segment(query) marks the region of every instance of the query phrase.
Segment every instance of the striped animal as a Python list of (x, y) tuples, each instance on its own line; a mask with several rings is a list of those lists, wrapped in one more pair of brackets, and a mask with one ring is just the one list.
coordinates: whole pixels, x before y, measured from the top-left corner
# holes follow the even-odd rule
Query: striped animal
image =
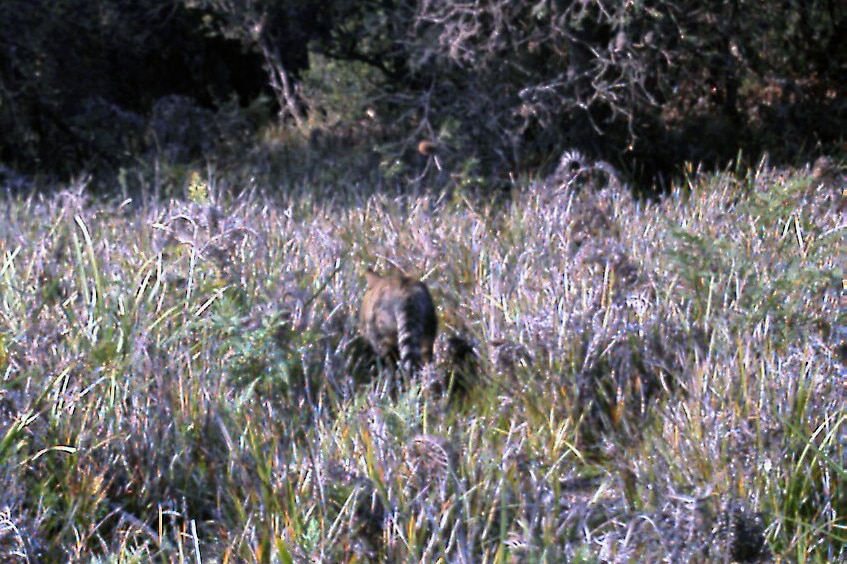
[(432, 362), (433, 346), (437, 331), (437, 320), (435, 308), (430, 292), (424, 283), (401, 274), (395, 274), (380, 276), (369, 268), (366, 273), (367, 283), (359, 314), (359, 324), (361, 333), (383, 360), (392, 365), (399, 363), (403, 370), (410, 373), (421, 367), (422, 363)]

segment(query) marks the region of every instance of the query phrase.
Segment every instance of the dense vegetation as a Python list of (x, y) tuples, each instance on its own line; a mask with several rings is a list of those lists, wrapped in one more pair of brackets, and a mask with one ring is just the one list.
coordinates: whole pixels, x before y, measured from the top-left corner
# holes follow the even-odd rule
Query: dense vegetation
[[(650, 0), (645, 2), (352, 0), (3, 0), (0, 7), (0, 556), (3, 562), (831, 562), (847, 560), (846, 326), (836, 290), (844, 275), (843, 168), (847, 122), (847, 7), (839, 1)], [(436, 361), (413, 378), (394, 375), (358, 336), (356, 313), (368, 266), (420, 275), (435, 295), (440, 322)]]
[[(553, 1), (516, 2), (501, 0), (468, 3), (413, 0), (253, 0), (234, 2), (230, 0), (5, 0), (0, 7), (0, 157), (0, 176), (24, 174), (46, 180), (95, 173), (97, 188), (113, 190), (122, 169), (133, 184), (139, 174), (149, 178), (174, 165), (235, 160), (267, 135), (306, 139), (330, 161), (351, 150), (372, 155), (366, 169), (379, 167), (387, 180), (408, 183), (429, 172), (413, 150), (423, 138), (434, 143), (444, 175), (431, 174), (428, 183), (477, 183), (488, 190), (506, 187), (511, 176), (547, 174), (563, 150), (575, 149), (610, 162), (644, 189), (667, 184), (687, 161), (722, 167), (739, 156), (769, 153), (772, 162), (796, 165), (822, 153), (833, 154), (847, 129), (847, 4), (831, 0), (750, 2), (741, 0)], [(280, 175), (300, 175), (299, 169), (285, 169)]]
[[(51, 196), (5, 196), (0, 235), (0, 558), (9, 562), (101, 561), (116, 562), (724, 562), (729, 561), (836, 562), (847, 557), (847, 504), (844, 385), (833, 340), (845, 321), (837, 311), (844, 229), (836, 177), (762, 166), (694, 176), (659, 202), (638, 201), (623, 187), (577, 188), (580, 172), (554, 181), (519, 185), (508, 201), (492, 204), (467, 192), (386, 194), (336, 179), (296, 186), (282, 195), (245, 190), (207, 172), (190, 174), (185, 186), (147, 186), (145, 193), (174, 194), (174, 198), (110, 201), (90, 197), (83, 181)], [(367, 264), (421, 273), (436, 296), (441, 324), (437, 363), (396, 391), (357, 337), (355, 315)]]

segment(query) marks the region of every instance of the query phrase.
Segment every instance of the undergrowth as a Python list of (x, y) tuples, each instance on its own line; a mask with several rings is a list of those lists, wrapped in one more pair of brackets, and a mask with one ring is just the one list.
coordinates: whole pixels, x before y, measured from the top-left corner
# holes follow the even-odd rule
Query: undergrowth
[[(200, 562), (713, 562), (738, 561), (835, 562), (847, 556), (846, 395), (833, 336), (845, 322), (837, 307), (844, 228), (833, 186), (817, 183), (805, 172), (762, 168), (695, 176), (661, 201), (638, 201), (622, 190), (579, 191), (544, 183), (521, 185), (507, 202), (491, 204), (459, 191), (451, 195), (374, 193), (358, 188), (300, 186), (273, 197), (228, 186), (224, 178), (192, 176), (183, 197), (166, 201), (108, 201), (90, 198), (82, 181), (52, 196), (6, 197), (0, 229), (0, 553), (5, 561)], [(400, 269), (424, 278), (440, 306), (438, 361), (397, 391), (357, 335), (356, 312), (367, 266)], [(462, 378), (462, 395), (442, 392), (446, 378)]]

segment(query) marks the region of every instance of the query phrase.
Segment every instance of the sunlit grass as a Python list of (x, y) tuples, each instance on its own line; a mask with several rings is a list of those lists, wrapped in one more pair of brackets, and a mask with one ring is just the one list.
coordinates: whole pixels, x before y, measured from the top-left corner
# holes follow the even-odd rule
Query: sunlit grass
[[(493, 205), (468, 194), (384, 194), (333, 186), (269, 196), (251, 190), (236, 198), (224, 179), (193, 176), (183, 199), (142, 203), (89, 199), (82, 182), (52, 196), (7, 198), (0, 233), (0, 445), (0, 554), (8, 561), (233, 562), (566, 562), (720, 561), (771, 554), (779, 561), (826, 562), (844, 558), (847, 522), (844, 391), (833, 339), (844, 320), (837, 308), (844, 230), (833, 187), (816, 185), (802, 173), (764, 168), (689, 177), (687, 185), (659, 201), (637, 201), (624, 191), (579, 192), (536, 183), (518, 188), (511, 201)], [(457, 372), (443, 345), (437, 363), (396, 394), (357, 340), (355, 318), (365, 267), (400, 268), (425, 278), (439, 306), (442, 343), (450, 336), (475, 346), (476, 358), (460, 375), (474, 381), (465, 397), (445, 398), (432, 385)]]

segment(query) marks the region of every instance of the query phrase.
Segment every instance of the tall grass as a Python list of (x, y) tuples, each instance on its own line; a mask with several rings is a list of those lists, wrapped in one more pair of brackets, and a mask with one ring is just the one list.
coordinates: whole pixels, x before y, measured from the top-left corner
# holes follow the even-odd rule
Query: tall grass
[[(451, 195), (371, 193), (362, 189), (296, 187), (276, 197), (248, 191), (236, 198), (224, 179), (193, 177), (181, 199), (139, 203), (90, 199), (83, 181), (52, 197), (6, 197), (6, 220), (0, 227), (0, 476), (0, 553), (6, 561), (223, 562), (539, 562), (752, 561), (831, 562), (847, 556), (846, 399), (832, 337), (844, 320), (837, 308), (844, 226), (832, 186), (816, 184), (805, 172), (763, 168), (695, 176), (659, 202), (640, 201), (621, 190), (582, 191), (527, 182), (506, 203), (490, 204), (460, 192)], [(356, 334), (355, 315), (366, 266), (398, 267), (425, 278), (439, 305), (442, 332), (437, 363), (395, 392)], [(448, 339), (475, 347), (462, 375), (470, 390), (456, 402), (433, 387), (454, 373)]]

